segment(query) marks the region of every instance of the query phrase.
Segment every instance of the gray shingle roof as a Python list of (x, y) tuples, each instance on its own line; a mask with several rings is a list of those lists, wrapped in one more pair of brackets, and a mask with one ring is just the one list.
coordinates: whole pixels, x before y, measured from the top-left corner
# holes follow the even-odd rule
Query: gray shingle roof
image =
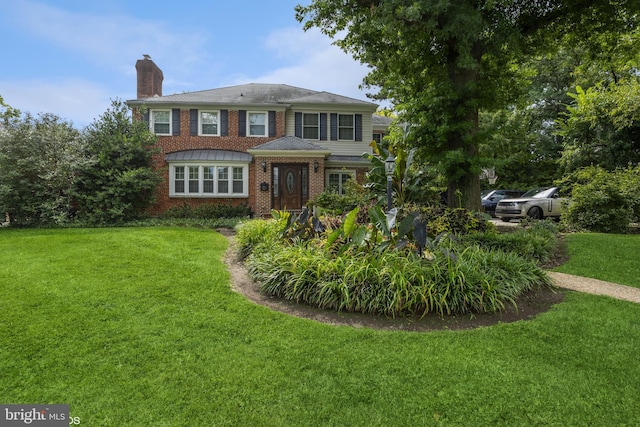
[(326, 149), (301, 138), (293, 136), (286, 136), (267, 142), (253, 148), (252, 150), (266, 150), (281, 151), (285, 150), (308, 151), (327, 151)]
[(201, 104), (216, 105), (268, 105), (272, 106), (279, 105), (285, 106), (292, 103), (306, 104), (328, 103), (349, 104), (375, 107), (377, 104), (326, 92), (322, 92), (281, 84), (272, 84), (253, 83), (220, 88), (200, 91), (138, 99), (127, 101), (131, 104), (187, 104), (196, 105)]

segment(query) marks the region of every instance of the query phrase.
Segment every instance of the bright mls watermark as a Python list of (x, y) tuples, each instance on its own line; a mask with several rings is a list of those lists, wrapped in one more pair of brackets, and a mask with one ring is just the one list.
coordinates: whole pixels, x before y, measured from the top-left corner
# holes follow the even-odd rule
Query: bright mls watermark
[(0, 404), (0, 427), (28, 426), (47, 427), (67, 427), (73, 422), (69, 415), (69, 405), (46, 405), (24, 404), (25, 405), (14, 404), (8, 405)]

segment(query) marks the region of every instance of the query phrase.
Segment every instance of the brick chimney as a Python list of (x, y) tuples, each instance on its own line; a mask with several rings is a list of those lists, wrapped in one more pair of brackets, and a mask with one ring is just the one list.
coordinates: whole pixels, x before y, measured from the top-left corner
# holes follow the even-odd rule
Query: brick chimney
[(162, 96), (162, 90), (163, 74), (159, 67), (152, 61), (150, 55), (144, 54), (142, 59), (137, 61), (135, 66), (137, 71), (137, 99), (146, 98), (156, 96)]

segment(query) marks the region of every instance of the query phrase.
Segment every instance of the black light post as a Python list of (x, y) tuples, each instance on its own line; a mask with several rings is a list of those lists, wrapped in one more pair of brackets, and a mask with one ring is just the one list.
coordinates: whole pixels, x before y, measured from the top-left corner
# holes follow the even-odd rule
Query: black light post
[(387, 158), (385, 161), (385, 170), (387, 178), (387, 211), (390, 211), (392, 208), (392, 184), (393, 176), (395, 169), (395, 160), (390, 151)]

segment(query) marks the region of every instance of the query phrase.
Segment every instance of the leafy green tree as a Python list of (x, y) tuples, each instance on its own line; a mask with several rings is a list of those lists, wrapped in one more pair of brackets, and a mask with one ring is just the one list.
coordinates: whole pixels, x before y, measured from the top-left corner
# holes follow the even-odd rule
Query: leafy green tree
[(70, 190), (74, 180), (74, 165), (81, 159), (83, 143), (80, 133), (70, 123), (52, 114), (41, 114), (37, 118), (27, 114), (21, 119), (11, 112), (12, 119), (4, 122), (0, 134), (0, 212), (7, 213), (11, 224), (19, 226), (35, 226), (59, 224), (69, 222), (72, 212)]
[(6, 104), (2, 96), (0, 96), (0, 128), (7, 126), (10, 120), (19, 117), (20, 111)]
[(449, 205), (476, 209), (480, 207), (480, 191), (479, 172), (483, 163), (478, 149), (486, 134), (479, 131), (479, 112), (496, 110), (512, 104), (525, 90), (526, 75), (520, 64), (526, 59), (556, 48), (556, 42), (568, 33), (587, 40), (600, 33), (613, 34), (637, 25), (637, 14), (640, 4), (634, 0), (562, 0), (551, 2), (545, 0), (445, 1), (385, 0), (314, 0), (309, 6), (296, 6), (297, 18), (305, 23), (305, 28), (317, 27), (331, 37), (343, 37), (336, 42), (341, 48), (372, 68), (364, 82), (365, 86), (380, 88), (376, 98), (390, 99), (399, 111), (401, 120), (412, 123), (412, 139), (422, 155), (438, 163), (447, 177), (449, 194), (460, 193), (463, 197), (449, 197)]
[(580, 87), (576, 88), (577, 93), (573, 95), (576, 104), (568, 108), (569, 113), (565, 120), (561, 120), (561, 133), (564, 137), (564, 149), (561, 162), (567, 172), (591, 165), (599, 165), (607, 170), (611, 170), (640, 162), (640, 83), (637, 78), (612, 84), (605, 88), (599, 85), (584, 90)]
[(133, 120), (129, 109), (121, 100), (114, 100), (107, 111), (86, 128), (83, 135), (86, 141), (85, 160), (79, 167), (74, 193), (77, 210), (77, 215), (79, 220), (95, 224), (116, 223), (138, 218), (153, 201), (155, 188), (160, 179), (156, 172), (152, 169), (152, 156), (156, 149), (156, 137), (142, 121)]

